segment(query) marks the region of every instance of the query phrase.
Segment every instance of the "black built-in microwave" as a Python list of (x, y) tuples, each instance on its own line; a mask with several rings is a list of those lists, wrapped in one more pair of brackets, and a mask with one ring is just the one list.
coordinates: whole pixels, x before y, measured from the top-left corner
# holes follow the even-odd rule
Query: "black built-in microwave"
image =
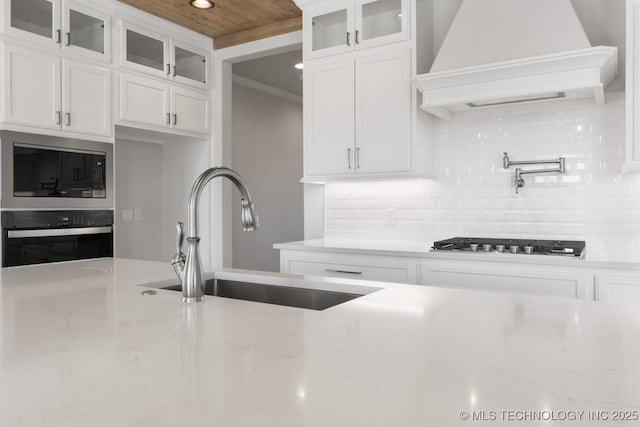
[(106, 198), (106, 153), (86, 150), (18, 143), (13, 143), (13, 197), (95, 198)]
[(1, 193), (0, 208), (7, 209), (113, 209), (113, 144), (111, 143), (24, 133), (2, 130), (0, 134), (1, 157)]

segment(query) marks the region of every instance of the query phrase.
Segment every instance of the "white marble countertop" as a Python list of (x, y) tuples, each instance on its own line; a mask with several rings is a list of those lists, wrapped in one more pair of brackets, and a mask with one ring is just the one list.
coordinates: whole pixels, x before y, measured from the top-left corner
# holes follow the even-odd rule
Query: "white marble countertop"
[(594, 261), (573, 257), (541, 255), (530, 255), (520, 254), (516, 255), (505, 253), (474, 253), (454, 251), (431, 251), (432, 242), (370, 240), (348, 239), (311, 239), (307, 240), (279, 243), (273, 245), (274, 249), (281, 250), (314, 251), (328, 251), (340, 253), (421, 258), (433, 259), (492, 262), (502, 262), (543, 265), (596, 268), (622, 270), (640, 270), (640, 264), (627, 262)]
[[(640, 307), (369, 282), (362, 285), (385, 288), (322, 312), (213, 297), (200, 304), (184, 305), (178, 292), (159, 290), (155, 296), (141, 296), (139, 283), (173, 278), (170, 264), (119, 259), (94, 260), (1, 269), (0, 281), (0, 426), (182, 427), (239, 426), (293, 427), (362, 426), (407, 427), (473, 425), (637, 425), (637, 422), (587, 421), (596, 415), (612, 417), (621, 409), (637, 419), (640, 403)], [(260, 277), (265, 280), (325, 287), (354, 285), (360, 282), (272, 274), (226, 271), (215, 273), (230, 278)], [(517, 422), (524, 417), (569, 417), (577, 421)], [(493, 422), (463, 421), (467, 413), (472, 417), (496, 418)]]

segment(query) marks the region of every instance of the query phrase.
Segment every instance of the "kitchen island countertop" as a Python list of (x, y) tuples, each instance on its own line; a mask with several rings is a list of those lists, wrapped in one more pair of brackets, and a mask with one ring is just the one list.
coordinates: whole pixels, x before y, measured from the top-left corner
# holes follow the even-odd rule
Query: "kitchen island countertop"
[[(403, 285), (227, 270), (215, 273), (220, 277), (255, 278), (316, 287), (364, 286), (382, 289), (323, 312), (213, 297), (200, 304), (183, 304), (179, 293), (158, 289), (156, 295), (144, 296), (140, 292), (150, 287), (136, 285), (152, 281), (174, 279), (169, 263), (118, 259), (92, 260), (1, 269), (0, 287), (0, 425), (37, 427), (250, 426), (287, 427), (335, 426), (400, 427), (474, 425), (635, 425), (609, 421), (614, 414), (638, 418), (640, 405), (640, 307)], [(566, 417), (560, 422), (517, 420), (524, 417)], [(594, 421), (596, 415), (608, 414), (609, 420)], [(492, 417), (492, 422), (472, 421)]]

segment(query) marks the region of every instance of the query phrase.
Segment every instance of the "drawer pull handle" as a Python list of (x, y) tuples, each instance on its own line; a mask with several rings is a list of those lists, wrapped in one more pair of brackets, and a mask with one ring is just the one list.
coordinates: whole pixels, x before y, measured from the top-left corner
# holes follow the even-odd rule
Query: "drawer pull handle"
[(329, 269), (325, 269), (325, 272), (331, 273), (350, 274), (356, 275), (360, 275), (363, 273), (360, 271), (351, 271), (345, 270)]

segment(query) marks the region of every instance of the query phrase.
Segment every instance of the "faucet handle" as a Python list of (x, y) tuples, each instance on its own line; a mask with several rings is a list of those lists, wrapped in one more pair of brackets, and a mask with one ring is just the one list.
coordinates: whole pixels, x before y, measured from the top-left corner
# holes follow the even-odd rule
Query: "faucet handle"
[(182, 252), (182, 248), (184, 240), (184, 230), (183, 223), (179, 221), (178, 221), (176, 225), (177, 236), (176, 237), (176, 253), (179, 254)]

